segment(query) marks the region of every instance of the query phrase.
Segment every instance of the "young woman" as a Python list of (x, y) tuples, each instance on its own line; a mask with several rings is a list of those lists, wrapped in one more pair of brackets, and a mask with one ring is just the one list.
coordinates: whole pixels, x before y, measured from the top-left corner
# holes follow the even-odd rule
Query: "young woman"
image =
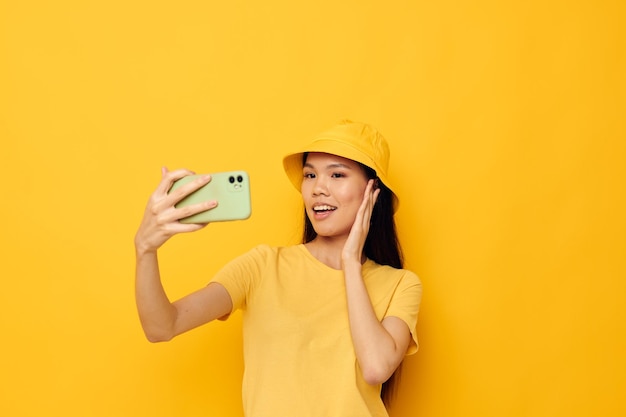
[(170, 302), (160, 282), (157, 249), (175, 234), (200, 230), (204, 225), (181, 224), (178, 219), (215, 207), (215, 202), (202, 203), (182, 209), (173, 207), (182, 198), (210, 181), (209, 175), (167, 194), (173, 182), (192, 173), (186, 170), (164, 171), (162, 180), (150, 199), (135, 240), (137, 258), (136, 297), (139, 315), (147, 338), (154, 342), (164, 341), (215, 319), (226, 319), (236, 308), (243, 311), (245, 373), (243, 383), (244, 412), (247, 417), (275, 416), (387, 416), (384, 399), (404, 356), (417, 351), (416, 324), (422, 289), (418, 276), (403, 268), (393, 215), (399, 202), (387, 179), (389, 151), (386, 141), (377, 130), (366, 124), (344, 121), (318, 136), (305, 148), (284, 158), (285, 173), (302, 194), (305, 216), (303, 244), (283, 247), (258, 246), (224, 266), (207, 286), (175, 302)]

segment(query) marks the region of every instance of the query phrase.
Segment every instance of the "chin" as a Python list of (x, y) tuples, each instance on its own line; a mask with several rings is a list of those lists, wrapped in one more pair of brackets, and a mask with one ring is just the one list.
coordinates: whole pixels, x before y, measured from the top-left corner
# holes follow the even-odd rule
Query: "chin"
[(345, 236), (349, 235), (347, 234), (349, 233), (335, 230), (330, 230), (323, 228), (319, 229), (315, 229), (316, 233), (318, 237), (327, 238), (335, 238)]

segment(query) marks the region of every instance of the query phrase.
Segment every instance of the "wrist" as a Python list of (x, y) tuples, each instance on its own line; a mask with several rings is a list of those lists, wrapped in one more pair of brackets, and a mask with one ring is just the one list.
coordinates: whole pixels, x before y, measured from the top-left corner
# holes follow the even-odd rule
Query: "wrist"
[(360, 259), (353, 257), (349, 257), (351, 258), (342, 258), (342, 266), (344, 270), (345, 271), (352, 270), (356, 270), (360, 271), (362, 266), (362, 263)]
[(157, 251), (157, 248), (154, 248), (144, 242), (140, 241), (136, 239), (135, 242), (135, 249), (136, 257), (139, 258), (149, 255), (156, 255)]

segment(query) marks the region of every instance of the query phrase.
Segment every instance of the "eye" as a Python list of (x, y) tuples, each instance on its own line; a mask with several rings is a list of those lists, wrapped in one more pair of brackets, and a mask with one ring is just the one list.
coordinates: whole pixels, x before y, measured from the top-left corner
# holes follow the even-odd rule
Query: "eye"
[(342, 178), (346, 176), (344, 173), (340, 172), (336, 172), (330, 175), (332, 176), (330, 177), (335, 178)]
[(307, 179), (311, 179), (315, 178), (315, 174), (310, 172), (305, 172), (304, 174), (304, 178)]

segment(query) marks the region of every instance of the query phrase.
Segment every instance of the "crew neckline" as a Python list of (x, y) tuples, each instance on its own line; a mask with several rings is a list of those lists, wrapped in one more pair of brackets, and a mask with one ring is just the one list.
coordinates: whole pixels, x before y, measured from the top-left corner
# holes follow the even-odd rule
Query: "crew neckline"
[[(328, 271), (335, 273), (343, 273), (343, 269), (336, 269), (329, 266), (322, 262), (313, 255), (305, 245), (301, 243), (298, 246), (304, 253), (309, 260), (319, 268)], [(369, 267), (373, 261), (366, 257), (366, 261), (362, 265), (362, 269), (369, 268)]]

